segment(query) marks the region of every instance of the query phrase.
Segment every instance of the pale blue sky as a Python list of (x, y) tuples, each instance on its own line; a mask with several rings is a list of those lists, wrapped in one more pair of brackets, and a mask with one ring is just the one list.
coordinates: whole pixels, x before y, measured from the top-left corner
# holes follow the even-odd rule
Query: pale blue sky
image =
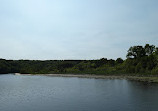
[(110, 59), (110, 58), (115, 59), (118, 57), (125, 58), (127, 51), (130, 46), (137, 45), (144, 45), (147, 43), (152, 44), (158, 46), (158, 0), (0, 0), (0, 58), (11, 59), (39, 59), (43, 60), (50, 59), (99, 59), (103, 57)]

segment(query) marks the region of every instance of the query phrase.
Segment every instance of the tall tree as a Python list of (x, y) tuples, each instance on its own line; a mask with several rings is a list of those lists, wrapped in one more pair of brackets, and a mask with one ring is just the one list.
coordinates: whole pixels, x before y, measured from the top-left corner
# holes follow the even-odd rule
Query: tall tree
[(132, 46), (134, 47), (130, 47), (126, 56), (128, 58), (138, 58), (142, 57), (146, 55), (145, 49), (141, 46)]
[(144, 48), (147, 56), (150, 56), (152, 53), (153, 55), (153, 53), (155, 50), (155, 46), (153, 45), (146, 44)]

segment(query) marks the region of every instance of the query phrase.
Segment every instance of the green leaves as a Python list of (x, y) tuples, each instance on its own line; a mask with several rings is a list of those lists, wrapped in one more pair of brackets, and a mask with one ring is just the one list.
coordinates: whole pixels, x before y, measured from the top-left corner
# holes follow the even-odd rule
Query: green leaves
[(78, 74), (76, 73), (85, 74), (133, 74), (131, 73), (140, 74), (153, 74), (157, 73), (158, 75), (158, 48), (153, 45), (146, 44), (143, 48), (143, 46), (133, 46), (129, 48), (127, 55), (127, 59), (125, 60), (118, 58), (115, 60), (111, 59), (103, 58), (96, 60), (48, 60), (44, 61), (36, 60), (10, 60), (0, 59), (0, 73), (18, 73), (16, 72), (25, 73), (39, 74), (41, 73), (45, 74), (50, 73), (69, 73)]
[(146, 44), (143, 48), (143, 46), (136, 46), (130, 47), (126, 56), (128, 58), (140, 58), (145, 56), (149, 56), (155, 53), (157, 49), (155, 49), (157, 48), (153, 45)]

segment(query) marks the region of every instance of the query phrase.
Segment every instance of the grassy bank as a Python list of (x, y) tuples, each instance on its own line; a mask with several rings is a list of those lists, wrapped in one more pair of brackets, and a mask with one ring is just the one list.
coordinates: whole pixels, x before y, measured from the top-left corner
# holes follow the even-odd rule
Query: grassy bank
[(157, 76), (155, 77), (143, 77), (133, 76), (129, 76), (131, 77), (127, 77), (127, 79), (137, 81), (151, 83), (158, 83), (158, 77)]
[(24, 75), (38, 75), (43, 76), (58, 77), (75, 77), (84, 78), (88, 78), (103, 79), (125, 79), (135, 81), (150, 83), (158, 83), (158, 76), (141, 76), (127, 75), (118, 75), (120, 76), (116, 75), (102, 75), (88, 74), (21, 74)]

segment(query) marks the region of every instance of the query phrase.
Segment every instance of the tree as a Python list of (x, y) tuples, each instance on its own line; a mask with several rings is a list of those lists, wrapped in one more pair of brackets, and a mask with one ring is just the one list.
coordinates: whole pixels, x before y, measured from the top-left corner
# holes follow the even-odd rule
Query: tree
[(142, 57), (146, 55), (145, 50), (142, 46), (132, 46), (134, 47), (130, 47), (126, 56), (128, 58), (138, 58)]
[(140, 58), (145, 56), (149, 56), (153, 54), (155, 52), (157, 51), (155, 50), (158, 50), (157, 48), (154, 47), (156, 46), (147, 44), (143, 47), (144, 46), (134, 46), (129, 48), (128, 53), (126, 57), (129, 58)]
[(120, 64), (124, 62), (122, 58), (117, 58), (116, 61), (117, 64)]
[(145, 50), (146, 55), (149, 56), (152, 54), (153, 54), (153, 53), (155, 50), (155, 46), (153, 45), (146, 44), (144, 48)]
[(154, 54), (155, 52), (155, 55), (158, 55), (158, 47), (156, 47), (155, 50)]
[(108, 63), (110, 66), (114, 66), (115, 64), (115, 60), (111, 59), (109, 61), (108, 59)]

